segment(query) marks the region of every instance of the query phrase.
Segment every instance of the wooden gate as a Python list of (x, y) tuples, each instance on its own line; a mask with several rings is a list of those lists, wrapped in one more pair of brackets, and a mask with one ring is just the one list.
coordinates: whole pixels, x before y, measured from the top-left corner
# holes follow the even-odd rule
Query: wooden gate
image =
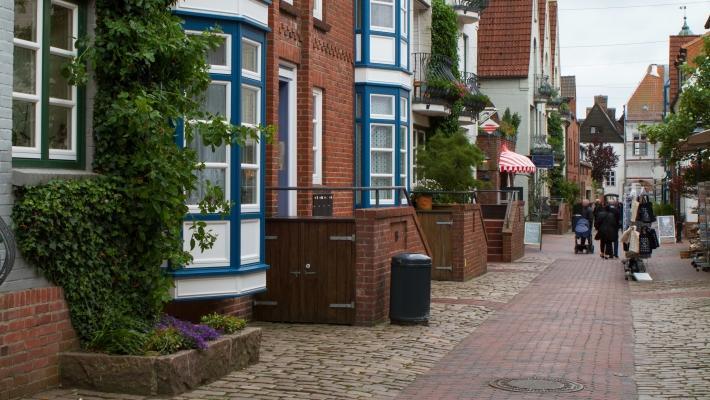
[(266, 221), (266, 263), (271, 266), (267, 273), (267, 291), (256, 296), (254, 312), (256, 320), (282, 322), (353, 324), (355, 320), (355, 223), (353, 219), (322, 218), (299, 219), (271, 218)]
[(418, 211), (417, 215), (419, 219), (424, 234), (431, 249), (432, 263), (432, 280), (453, 280), (453, 263), (452, 240), (453, 214), (449, 211), (435, 211)]

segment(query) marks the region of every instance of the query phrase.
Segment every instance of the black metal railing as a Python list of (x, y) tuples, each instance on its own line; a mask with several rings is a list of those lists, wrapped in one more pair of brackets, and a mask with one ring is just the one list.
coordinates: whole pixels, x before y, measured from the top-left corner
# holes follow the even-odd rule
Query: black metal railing
[[(351, 200), (354, 208), (362, 208), (363, 200), (367, 195), (370, 199), (369, 204), (370, 208), (392, 207), (403, 206), (412, 206), (409, 193), (406, 187), (402, 186), (353, 187), (327, 186), (314, 186), (312, 187), (267, 187), (266, 190), (270, 192), (297, 192), (298, 196), (310, 196), (310, 210), (312, 216), (325, 217), (332, 216), (333, 212), (333, 205), (334, 201), (341, 201), (344, 199), (336, 199), (333, 192), (349, 192), (352, 196)], [(303, 197), (301, 197), (297, 200), (297, 204), (303, 204)], [(278, 216), (283, 210), (276, 210), (276, 214), (267, 216)]]
[[(476, 98), (476, 101), (472, 103), (465, 100), (461, 111), (461, 115), (474, 118), (478, 117), (479, 113), (484, 110), (487, 104), (481, 101), (481, 99)], [(478, 75), (470, 72), (464, 72), (462, 75), (461, 81), (472, 95), (481, 95)]]
[(412, 102), (416, 103), (435, 104), (449, 106), (456, 100), (457, 96), (455, 90), (456, 84), (460, 82), (454, 75), (452, 71), (452, 64), (451, 60), (444, 56), (427, 53), (414, 53), (412, 56), (412, 62), (414, 78), (414, 90)]
[(489, 4), (489, 0), (452, 0), (452, 7), (456, 10), (462, 10), (467, 12), (471, 12), (480, 13), (486, 8), (487, 8)]
[(548, 143), (546, 135), (536, 135), (531, 137), (530, 149), (530, 153), (536, 155), (549, 155), (553, 154), (553, 150), (552, 146)]

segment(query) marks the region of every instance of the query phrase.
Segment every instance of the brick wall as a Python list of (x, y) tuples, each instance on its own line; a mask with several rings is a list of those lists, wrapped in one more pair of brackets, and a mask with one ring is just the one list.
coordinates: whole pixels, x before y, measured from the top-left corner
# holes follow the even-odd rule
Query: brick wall
[(50, 287), (0, 294), (0, 399), (11, 399), (33, 394), (39, 391), (54, 387), (59, 384), (58, 353), (78, 348), (78, 341), (71, 325), (68, 309), (61, 288)]
[[(498, 162), (502, 148), (505, 145), (509, 151), (515, 151), (516, 145), (514, 141), (496, 135), (482, 134), (477, 136), (476, 141), (477, 146), (481, 149), (489, 160), (487, 171), (479, 168), (477, 172), (477, 179), (482, 180), (487, 183), (490, 189), (497, 190), (501, 188), (501, 179)], [(479, 193), (478, 198), (480, 204), (496, 204), (498, 199), (497, 194), (493, 193)]]
[(571, 226), (571, 206), (566, 203), (560, 203), (557, 215), (557, 224), (558, 234), (562, 235), (566, 233), (570, 230)]
[[(285, 62), (297, 67), (297, 186), (312, 186), (313, 159), (312, 144), (313, 88), (320, 88), (323, 92), (323, 186), (354, 186), (354, 49), (353, 3), (345, 1), (324, 1), (324, 21), (315, 21), (311, 15), (312, 0), (303, 0), (296, 2), (296, 8), (281, 1), (275, 0), (269, 8), (269, 15), (272, 31), (268, 36), (267, 68), (269, 79), (267, 83), (267, 123), (278, 125), (279, 85), (279, 66)], [(278, 186), (278, 137), (273, 144), (267, 146), (267, 186)], [(353, 203), (352, 192), (335, 192), (334, 197), (334, 216), (352, 216)], [(298, 196), (298, 213), (302, 216), (310, 215), (311, 193), (301, 192)], [(276, 197), (274, 192), (267, 192), (268, 215), (274, 215)]]
[(525, 203), (522, 201), (512, 202), (509, 208), (509, 212), (506, 217), (503, 230), (503, 262), (512, 262), (524, 256), (525, 251), (524, 240), (524, 211)]
[(452, 248), (453, 276), (455, 281), (465, 281), (486, 273), (487, 269), (487, 256), (488, 250), (482, 213), (480, 205), (467, 204), (455, 206), (456, 207), (453, 214), (452, 241)]
[(220, 314), (231, 315), (250, 320), (252, 318), (253, 304), (253, 296), (244, 296), (236, 298), (219, 300), (189, 301), (175, 301), (166, 305), (165, 310), (166, 313), (181, 319), (198, 322), (203, 315), (209, 314), (215, 312)]
[(355, 275), (356, 295), (356, 325), (372, 325), (387, 320), (389, 311), (389, 300), (391, 257), (399, 253), (410, 252), (428, 254), (427, 248), (417, 222), (414, 209), (410, 207), (400, 207), (381, 209), (360, 209), (355, 211), (356, 227), (356, 271)]

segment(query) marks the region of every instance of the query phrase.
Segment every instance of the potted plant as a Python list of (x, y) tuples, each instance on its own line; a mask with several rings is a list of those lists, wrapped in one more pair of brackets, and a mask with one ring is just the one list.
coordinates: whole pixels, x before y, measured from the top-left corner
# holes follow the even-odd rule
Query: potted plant
[(414, 186), (412, 192), (412, 200), (418, 210), (431, 210), (433, 205), (433, 193), (443, 190), (441, 186), (436, 180), (423, 178), (417, 181)]
[(510, 109), (507, 107), (502, 118), (499, 129), (507, 138), (516, 137), (518, 129), (521, 122), (521, 117), (517, 112), (511, 114)]

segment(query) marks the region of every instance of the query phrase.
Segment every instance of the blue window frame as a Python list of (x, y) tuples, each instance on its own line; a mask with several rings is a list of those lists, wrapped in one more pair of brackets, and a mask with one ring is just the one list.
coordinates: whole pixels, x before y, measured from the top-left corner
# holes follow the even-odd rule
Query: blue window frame
[[(363, 84), (356, 86), (355, 145), (355, 169), (356, 185), (365, 187), (386, 186), (403, 186), (409, 188), (410, 144), (409, 91), (394, 87)], [(356, 207), (363, 208), (379, 206), (391, 206), (398, 205), (405, 201), (400, 193), (379, 191), (379, 200), (374, 191), (356, 198)]]
[[(409, 70), (409, 56), (410, 30), (411, 0), (354, 0), (355, 14), (356, 66), (407, 71)], [(392, 10), (391, 18), (385, 15), (381, 21), (373, 21), (372, 16), (376, 12), (382, 17), (384, 10)], [(385, 46), (391, 50), (383, 51)], [(373, 46), (383, 46), (374, 49)]]
[[(250, 146), (233, 146), (223, 149), (224, 155), (211, 156), (208, 169), (223, 170), (223, 177), (218, 173), (211, 172), (212, 177), (219, 176), (218, 181), (225, 186), (225, 193), (232, 203), (232, 212), (226, 217), (219, 215), (203, 215), (193, 206), (185, 217), (186, 223), (197, 220), (219, 225), (222, 221), (228, 224), (228, 229), (215, 233), (223, 234), (228, 246), (226, 254), (211, 259), (202, 266), (196, 264), (173, 272), (176, 277), (194, 277), (214, 275), (238, 275), (268, 268), (265, 264), (265, 143), (261, 141)], [(217, 16), (202, 17), (191, 13), (175, 12), (185, 18), (184, 27), (186, 31), (198, 33), (210, 28), (219, 27), (226, 42), (218, 49), (209, 54), (210, 74), (213, 83), (208, 90), (208, 96), (216, 95), (216, 101), (211, 101), (209, 96), (206, 106), (211, 112), (224, 110), (225, 116), (233, 124), (264, 125), (266, 102), (266, 30), (262, 27), (229, 17), (221, 18)], [(184, 145), (184, 125), (177, 128), (176, 140), (179, 145)], [(222, 94), (226, 95), (222, 104), (221, 98)]]

